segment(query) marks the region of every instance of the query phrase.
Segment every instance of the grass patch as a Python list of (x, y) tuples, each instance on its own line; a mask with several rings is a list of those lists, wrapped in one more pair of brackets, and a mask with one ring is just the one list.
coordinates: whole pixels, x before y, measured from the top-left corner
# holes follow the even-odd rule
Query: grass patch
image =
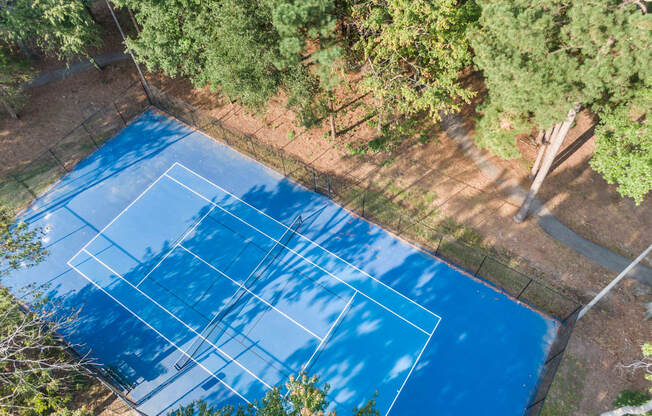
[(556, 377), (552, 385), (545, 403), (541, 416), (567, 416), (575, 414), (579, 408), (582, 397), (582, 393), (586, 377), (587, 371), (580, 361), (569, 353), (567, 353), (563, 360)]

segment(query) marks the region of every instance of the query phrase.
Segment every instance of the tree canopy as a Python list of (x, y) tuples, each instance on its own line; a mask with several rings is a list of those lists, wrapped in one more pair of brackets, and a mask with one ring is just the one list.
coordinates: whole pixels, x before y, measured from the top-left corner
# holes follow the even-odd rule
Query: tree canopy
[(15, 222), (13, 212), (0, 204), (0, 279), (10, 271), (31, 266), (40, 262), (47, 253), (43, 247), (40, 238), (39, 230), (30, 229), (24, 222)]
[[(137, 20), (142, 26), (138, 37), (127, 41), (127, 46), (135, 51), (140, 60), (151, 70), (160, 70), (170, 76), (187, 76), (197, 87), (206, 85), (251, 108), (260, 108), (282, 89), (288, 93), (290, 106), (296, 105), (300, 112), (311, 105), (313, 96), (318, 95), (318, 80), (325, 86), (329, 86), (330, 67), (339, 54), (339, 49), (334, 42), (335, 18), (333, 14), (334, 6), (332, 1), (253, 0), (244, 2), (235, 0), (207, 1), (176, 1), (172, 2), (119, 0), (115, 4), (133, 8)], [(309, 47), (316, 48), (307, 63), (302, 60)], [(316, 66), (315, 74), (309, 71), (308, 63)]]
[[(336, 416), (336, 410), (329, 410), (329, 404), (327, 397), (329, 385), (318, 386), (319, 380), (317, 376), (309, 376), (302, 374), (297, 377), (290, 377), (285, 386), (288, 394), (283, 394), (278, 387), (273, 388), (267, 392), (260, 402), (255, 402), (255, 406), (242, 407), (236, 408), (232, 406), (217, 409), (202, 401), (195, 402), (170, 413), (170, 416), (305, 416)], [(359, 409), (353, 409), (353, 416), (379, 416), (379, 412), (374, 408), (375, 404), (374, 400), (370, 400), (366, 405)]]
[(519, 155), (514, 143), (515, 136), (535, 130), (544, 130), (563, 119), (569, 108), (578, 103), (600, 114), (612, 108), (628, 103), (638, 90), (652, 87), (652, 53), (649, 47), (649, 34), (652, 27), (652, 21), (649, 14), (644, 14), (635, 3), (615, 1), (502, 0), (494, 1), (479, 0), (482, 11), (478, 24), (470, 36), (475, 55), (474, 62), (483, 72), (488, 91), (488, 97), (481, 107), (476, 139), (479, 146), (489, 149), (500, 156), (510, 158)]
[(358, 39), (355, 46), (363, 55), (370, 68), (365, 74), (363, 85), (388, 111), (403, 114), (412, 114), (423, 111), (438, 119), (440, 111), (453, 111), (459, 109), (459, 104), (470, 99), (474, 93), (460, 84), (460, 71), (471, 64), (472, 56), (466, 33), (468, 27), (477, 19), (479, 11), (474, 1), (460, 3), (455, 0), (367, 0), (353, 1), (351, 19), (357, 30)]
[(652, 110), (652, 90), (648, 89), (641, 91), (642, 98), (636, 99), (633, 105), (624, 104), (617, 107), (612, 110), (603, 112), (599, 123), (595, 131), (596, 141), (596, 147), (594, 155), (590, 163), (593, 169), (602, 174), (606, 181), (611, 184), (617, 184), (619, 193), (624, 196), (633, 198), (637, 204), (641, 203), (646, 195), (652, 187), (652, 125), (648, 119)]
[(17, 45), (23, 48), (34, 47), (65, 61), (86, 53), (88, 46), (100, 44), (99, 27), (94, 23), (83, 2), (78, 0), (0, 0), (0, 40), (12, 45)]

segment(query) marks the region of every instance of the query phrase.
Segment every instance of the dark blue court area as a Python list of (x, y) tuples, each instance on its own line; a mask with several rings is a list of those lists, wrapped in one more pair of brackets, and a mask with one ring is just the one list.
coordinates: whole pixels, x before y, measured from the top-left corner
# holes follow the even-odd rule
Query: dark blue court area
[(79, 323), (64, 335), (71, 343), (80, 344), (127, 390), (130, 398), (148, 415), (160, 415), (199, 398), (216, 405), (252, 403), (273, 386), (282, 386), (289, 376), (305, 371), (331, 386), (329, 398), (342, 416), (375, 397), (380, 415), (521, 415), (535, 391), (542, 367), (560, 324), (340, 207), (328, 198), (301, 187), (272, 170), (158, 112), (148, 111), (94, 154), (87, 158), (21, 215), (22, 220), (45, 231), (43, 241), (50, 253), (43, 264), (11, 274), (5, 281), (14, 293), (29, 300), (29, 290), (36, 285), (79, 314)]

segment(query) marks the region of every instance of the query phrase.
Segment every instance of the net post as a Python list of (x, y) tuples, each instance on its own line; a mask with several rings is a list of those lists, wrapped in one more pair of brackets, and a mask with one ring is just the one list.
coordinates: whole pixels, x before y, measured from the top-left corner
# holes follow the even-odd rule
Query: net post
[(439, 251), (443, 238), (443, 234), (440, 234), (440, 238), (438, 242), (436, 250), (435, 249), (435, 254), (438, 255)]
[(363, 191), (362, 206), (362, 216), (365, 217), (365, 208), (366, 194), (366, 190)]
[(317, 191), (317, 181), (316, 174), (314, 166), (311, 166), (312, 170), (313, 178), (314, 189), (316, 193)]

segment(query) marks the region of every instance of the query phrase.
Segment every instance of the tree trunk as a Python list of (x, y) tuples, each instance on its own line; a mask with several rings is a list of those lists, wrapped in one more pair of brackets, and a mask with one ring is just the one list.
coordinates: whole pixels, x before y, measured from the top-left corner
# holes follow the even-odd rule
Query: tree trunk
[(137, 22), (134, 15), (129, 7), (127, 7), (127, 10), (133, 24), (135, 28), (138, 35), (140, 35), (140, 30)]
[[(554, 126), (544, 132), (541, 142), (540, 140), (540, 147), (538, 152), (537, 157), (531, 170), (530, 179), (534, 179), (539, 169), (542, 160), (547, 148), (550, 141), (550, 137), (552, 136), (555, 126)], [(540, 137), (543, 131), (542, 130), (539, 134)], [(539, 142), (539, 140), (536, 141)]]
[(16, 112), (10, 104), (2, 97), (0, 97), (0, 101), (5, 109), (10, 115), (13, 119), (18, 119), (18, 116)]
[(83, 4), (87, 12), (91, 19), (94, 23), (98, 24), (98, 22), (94, 15), (93, 16), (92, 10), (88, 2), (86, 1), (82, 1)]
[(34, 59), (37, 57), (35, 53), (28, 47), (27, 46), (22, 39), (17, 39), (16, 42), (21, 50), (26, 59)]
[(650, 411), (652, 411), (652, 400), (639, 406), (627, 406), (616, 409), (603, 413), (599, 416), (614, 416), (637, 415), (641, 415), (645, 414)]
[(550, 169), (559, 150), (576, 116), (580, 106), (576, 103), (569, 111), (566, 119), (563, 123), (559, 124), (556, 133), (551, 137), (549, 145), (539, 170), (524, 201), (522, 205), (514, 217), (515, 222), (520, 223), (526, 218), (532, 203)]
[(334, 119), (333, 101), (331, 98), (329, 101), (330, 108), (329, 117), (331, 136), (332, 140), (335, 140), (336, 137), (336, 133)]

